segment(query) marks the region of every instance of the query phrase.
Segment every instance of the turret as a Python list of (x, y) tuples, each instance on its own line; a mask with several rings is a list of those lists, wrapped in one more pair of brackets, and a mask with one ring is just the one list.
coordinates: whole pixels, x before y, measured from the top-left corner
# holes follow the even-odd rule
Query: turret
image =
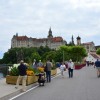
[(77, 40), (77, 45), (81, 45), (81, 39), (78, 35)]

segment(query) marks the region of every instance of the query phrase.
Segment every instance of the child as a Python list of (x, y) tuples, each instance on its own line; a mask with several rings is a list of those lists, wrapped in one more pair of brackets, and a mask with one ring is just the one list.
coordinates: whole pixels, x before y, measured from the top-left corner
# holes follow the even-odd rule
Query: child
[(66, 68), (66, 67), (64, 63), (62, 63), (60, 67), (60, 69), (62, 77), (64, 77), (63, 71), (64, 72)]
[(38, 80), (39, 86), (41, 86), (41, 82), (43, 87), (44, 86), (45, 80), (45, 73), (41, 73), (37, 76), (39, 76)]

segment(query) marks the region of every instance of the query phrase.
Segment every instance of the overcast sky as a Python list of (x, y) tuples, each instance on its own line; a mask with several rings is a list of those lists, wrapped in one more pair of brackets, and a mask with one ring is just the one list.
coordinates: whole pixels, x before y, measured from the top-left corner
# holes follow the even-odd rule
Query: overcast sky
[(90, 42), (92, 41), (96, 44), (94, 45), (99, 45), (100, 43), (100, 0), (0, 0), (0, 58), (4, 57), (3, 56), (3, 53), (7, 51), (11, 46), (11, 39), (17, 32), (19, 36), (25, 35), (29, 37), (40, 38), (42, 38), (47, 37), (49, 28), (51, 27), (53, 34), (54, 38), (56, 36), (62, 36), (64, 40), (65, 40), (69, 43), (71, 40), (72, 35), (74, 36), (74, 40), (76, 44), (76, 37), (79, 35), (81, 37), (81, 41), (82, 43), (86, 42)]

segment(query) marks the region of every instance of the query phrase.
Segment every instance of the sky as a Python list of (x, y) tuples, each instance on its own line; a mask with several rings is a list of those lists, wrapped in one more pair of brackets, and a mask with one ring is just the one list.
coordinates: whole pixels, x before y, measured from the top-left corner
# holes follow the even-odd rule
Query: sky
[(73, 35), (75, 43), (76, 43), (76, 39), (78, 35), (81, 37), (81, 41), (82, 43), (89, 42), (93, 41), (95, 45), (100, 45), (100, 0), (0, 0), (0, 58), (2, 58), (4, 53), (8, 51), (11, 47), (11, 40), (14, 34), (15, 35), (17, 32), (19, 36), (27, 35), (25, 36), (36, 38), (46, 38), (48, 34), (49, 29), (51, 26), (53, 36), (56, 37), (56, 36), (60, 36), (69, 43), (71, 40), (72, 35)]

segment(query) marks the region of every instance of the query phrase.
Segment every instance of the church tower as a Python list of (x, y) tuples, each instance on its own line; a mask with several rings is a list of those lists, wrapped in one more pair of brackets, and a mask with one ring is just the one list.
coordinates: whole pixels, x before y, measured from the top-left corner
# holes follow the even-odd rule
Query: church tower
[(77, 40), (77, 45), (81, 45), (81, 39), (78, 35)]
[(74, 39), (72, 34), (72, 45), (74, 45)]
[(50, 28), (48, 34), (48, 38), (53, 38), (51, 27)]

